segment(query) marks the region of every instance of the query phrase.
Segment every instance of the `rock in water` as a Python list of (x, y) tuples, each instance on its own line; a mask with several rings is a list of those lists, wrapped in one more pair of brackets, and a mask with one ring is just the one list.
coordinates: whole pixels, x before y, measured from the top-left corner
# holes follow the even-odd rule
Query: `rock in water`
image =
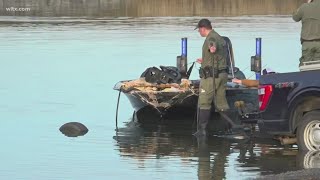
[(70, 122), (68, 123), (67, 123), (61, 126), (59, 129), (63, 134), (69, 137), (74, 137), (81, 136), (85, 135), (88, 131), (87, 127), (84, 125), (78, 122)]

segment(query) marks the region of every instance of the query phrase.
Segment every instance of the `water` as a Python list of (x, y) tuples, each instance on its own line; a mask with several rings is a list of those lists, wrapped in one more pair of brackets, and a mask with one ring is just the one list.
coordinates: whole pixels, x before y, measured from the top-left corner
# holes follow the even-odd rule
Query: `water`
[[(0, 166), (0, 179), (152, 179), (207, 179), (212, 176), (216, 179), (241, 179), (254, 178), (263, 175), (283, 172), (302, 168), (304, 154), (297, 156), (297, 146), (282, 147), (278, 142), (271, 140), (256, 139), (246, 142), (236, 142), (215, 137), (211, 137), (208, 144), (198, 142), (191, 136), (192, 128), (192, 120), (175, 123), (140, 127), (129, 123), (133, 110), (125, 96), (121, 97), (119, 112), (119, 132), (115, 133), (115, 112), (118, 93), (112, 89), (118, 81), (137, 78), (147, 67), (162, 65), (175, 65), (177, 55), (181, 54), (180, 44), (182, 37), (188, 37), (188, 58), (190, 63), (201, 56), (202, 39), (194, 28), (199, 18), (116, 18), (104, 19), (36, 18), (20, 17), (22, 18), (0, 17), (0, 52), (1, 56), (0, 77), (0, 127), (0, 140), (2, 144), (0, 150), (1, 168)], [(263, 66), (272, 68), (278, 72), (298, 71), (298, 60), (301, 55), (299, 37), (301, 25), (292, 21), (288, 16), (253, 16), (247, 17), (213, 18), (214, 27), (220, 34), (229, 36), (233, 43), (236, 64), (249, 77), (254, 78), (254, 73), (250, 72), (250, 56), (255, 55), (255, 37), (262, 37), (262, 54)], [(60, 133), (58, 129), (62, 124), (73, 121), (81, 122), (89, 128), (89, 133), (82, 137), (69, 138)], [(198, 78), (195, 70), (191, 75), (191, 79)]]

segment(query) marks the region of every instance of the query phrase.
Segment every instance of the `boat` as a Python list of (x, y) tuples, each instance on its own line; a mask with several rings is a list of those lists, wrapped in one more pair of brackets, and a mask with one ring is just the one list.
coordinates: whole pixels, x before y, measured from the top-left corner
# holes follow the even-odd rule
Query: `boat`
[[(187, 67), (186, 44), (186, 38), (182, 38), (182, 55), (177, 57), (177, 67), (182, 76), (181, 83), (173, 83), (159, 84), (146, 82), (144, 78), (140, 78), (135, 80), (127, 80), (118, 82), (113, 89), (119, 91), (119, 97), (121, 93), (126, 95), (134, 110), (134, 115), (145, 113), (143, 112), (153, 111), (161, 117), (180, 114), (192, 114), (196, 113), (199, 90), (200, 79), (190, 80), (188, 78), (193, 66), (190, 67), (188, 71), (186, 71)], [(227, 84), (226, 96), (230, 109), (229, 114), (236, 119), (239, 114), (245, 115), (245, 111), (259, 111), (258, 92), (257, 88), (250, 88), (235, 84), (231, 82), (232, 78), (245, 79), (245, 75), (235, 65), (233, 53), (232, 44), (228, 37), (223, 37), (227, 43), (227, 59), (229, 70), (229, 81)], [(236, 103), (241, 102), (247, 106), (241, 109)]]

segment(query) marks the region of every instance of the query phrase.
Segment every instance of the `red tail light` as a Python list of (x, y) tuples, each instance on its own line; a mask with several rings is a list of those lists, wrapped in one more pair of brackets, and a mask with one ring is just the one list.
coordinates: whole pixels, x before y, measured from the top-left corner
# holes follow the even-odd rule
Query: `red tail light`
[(266, 108), (272, 94), (273, 89), (272, 85), (262, 85), (260, 86), (259, 87), (259, 103), (260, 111), (264, 111)]

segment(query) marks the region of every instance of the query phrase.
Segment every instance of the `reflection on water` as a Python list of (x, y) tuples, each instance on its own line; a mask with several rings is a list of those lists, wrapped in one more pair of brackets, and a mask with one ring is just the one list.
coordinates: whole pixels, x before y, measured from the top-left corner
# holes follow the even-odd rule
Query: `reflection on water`
[(305, 151), (303, 152), (299, 152), (298, 159), (299, 157), (298, 163), (300, 168), (308, 169), (313, 168), (320, 168), (320, 152), (318, 151)]
[[(277, 141), (270, 139), (261, 139), (252, 137), (247, 140), (230, 140), (212, 136), (207, 139), (196, 138), (191, 135), (192, 131), (192, 119), (183, 118), (170, 122), (164, 121), (152, 124), (140, 124), (130, 121), (124, 128), (120, 128), (115, 137), (114, 135), (121, 157), (136, 159), (136, 166), (143, 169), (150, 168), (149, 164), (160, 162), (164, 159), (171, 162), (172, 168), (179, 168), (182, 166), (191, 166), (197, 168), (197, 175), (198, 179), (245, 179), (256, 178), (262, 175), (276, 174), (291, 171), (308, 168), (319, 168), (320, 159), (318, 152), (298, 152), (297, 146), (281, 146)], [(242, 177), (238, 177), (240, 173)]]
[(0, 9), (4, 10), (11, 7), (24, 8), (31, 8), (27, 11), (0, 11), (0, 15), (44, 16), (96, 16), (100, 17), (111, 16), (131, 16), (135, 17), (156, 16), (229, 16), (252, 15), (278, 15), (291, 14), (302, 2), (302, 0), (283, 0), (279, 1), (261, 0), (209, 0), (187, 0), (183, 1), (179, 0), (172, 0), (168, 1), (160, 0), (95, 0), (88, 1), (84, 0), (46, 0), (46, 3), (41, 0), (26, 0), (22, 1), (0, 0)]

